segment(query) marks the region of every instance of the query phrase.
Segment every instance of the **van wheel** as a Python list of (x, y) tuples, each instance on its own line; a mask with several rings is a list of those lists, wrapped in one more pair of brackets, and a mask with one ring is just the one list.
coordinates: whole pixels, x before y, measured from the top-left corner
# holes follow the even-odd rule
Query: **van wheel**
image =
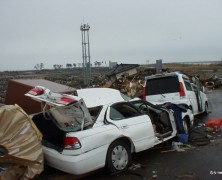
[(126, 169), (131, 163), (131, 156), (130, 149), (126, 143), (120, 140), (118, 140), (114, 142), (109, 146), (106, 158), (106, 167), (108, 171), (112, 173), (126, 170)]
[(208, 114), (209, 113), (208, 110), (208, 105), (209, 104), (205, 103), (205, 109), (204, 114)]
[(188, 122), (187, 123), (188, 119), (186, 118), (184, 118), (183, 121), (184, 133), (187, 134), (189, 133), (189, 129)]

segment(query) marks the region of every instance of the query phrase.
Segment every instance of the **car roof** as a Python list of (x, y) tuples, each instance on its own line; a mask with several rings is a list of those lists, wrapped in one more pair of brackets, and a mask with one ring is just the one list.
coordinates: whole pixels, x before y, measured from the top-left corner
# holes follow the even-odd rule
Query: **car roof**
[(110, 88), (88, 88), (84, 89), (80, 89), (76, 90), (78, 97), (84, 98), (83, 99), (85, 103), (88, 108), (93, 107), (100, 106), (108, 104), (113, 103), (124, 101), (125, 101), (122, 96), (119, 90), (114, 89)]
[(173, 76), (181, 76), (185, 78), (189, 79), (186, 75), (179, 72), (172, 72), (170, 73), (157, 74), (155, 75), (145, 77), (145, 79), (150, 79), (161, 78)]

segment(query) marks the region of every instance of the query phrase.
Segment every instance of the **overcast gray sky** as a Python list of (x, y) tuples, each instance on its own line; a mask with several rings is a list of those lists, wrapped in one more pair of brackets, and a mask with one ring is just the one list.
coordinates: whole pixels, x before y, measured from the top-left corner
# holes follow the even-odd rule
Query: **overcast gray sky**
[(90, 39), (91, 61), (116, 61), (120, 63), (145, 63), (148, 59), (150, 63), (154, 63), (158, 59), (163, 59), (163, 62), (172, 62), (221, 60), (222, 56), (222, 0), (0, 0), (0, 71), (7, 70), (11, 70), (34, 69), (34, 65), (38, 63), (44, 63), (45, 68), (53, 68), (53, 64), (61, 64), (64, 66), (68, 63), (82, 63), (82, 53), (80, 25), (87, 22), (91, 27), (90, 32)]

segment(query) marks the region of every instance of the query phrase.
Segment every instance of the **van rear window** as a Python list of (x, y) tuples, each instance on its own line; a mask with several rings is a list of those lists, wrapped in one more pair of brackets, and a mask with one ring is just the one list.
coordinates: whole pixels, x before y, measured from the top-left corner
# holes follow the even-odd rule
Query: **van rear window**
[(162, 94), (171, 93), (180, 92), (180, 89), (178, 77), (163, 77), (165, 78), (148, 79), (146, 83), (146, 94), (147, 96), (151, 95), (155, 95)]

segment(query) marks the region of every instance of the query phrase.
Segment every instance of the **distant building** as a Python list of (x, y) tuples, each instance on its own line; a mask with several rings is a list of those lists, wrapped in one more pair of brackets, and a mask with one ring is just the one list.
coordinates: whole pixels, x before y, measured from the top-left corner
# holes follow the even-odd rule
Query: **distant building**
[(117, 62), (113, 62), (109, 61), (109, 69), (112, 69), (116, 67), (117, 66)]
[(75, 89), (71, 87), (63, 85), (50, 81), (43, 79), (19, 79), (15, 80), (9, 80), (5, 100), (5, 104), (7, 105), (11, 105), (18, 104), (26, 113), (30, 114), (40, 112), (42, 109), (42, 104), (33, 100), (29, 97), (27, 97), (23, 94), (25, 94), (30, 90), (36, 86), (38, 85), (43, 86), (49, 89), (54, 92), (59, 93), (64, 93), (68, 94), (72, 93)]
[(137, 74), (137, 67), (139, 67), (139, 65), (137, 64), (118, 64), (120, 65), (116, 64), (118, 65), (111, 71), (107, 74), (107, 76), (110, 80), (112, 83), (116, 81), (118, 79), (125, 75), (126, 76), (130, 76), (136, 74)]
[(162, 73), (162, 59), (158, 59), (160, 60), (156, 60), (156, 73)]

